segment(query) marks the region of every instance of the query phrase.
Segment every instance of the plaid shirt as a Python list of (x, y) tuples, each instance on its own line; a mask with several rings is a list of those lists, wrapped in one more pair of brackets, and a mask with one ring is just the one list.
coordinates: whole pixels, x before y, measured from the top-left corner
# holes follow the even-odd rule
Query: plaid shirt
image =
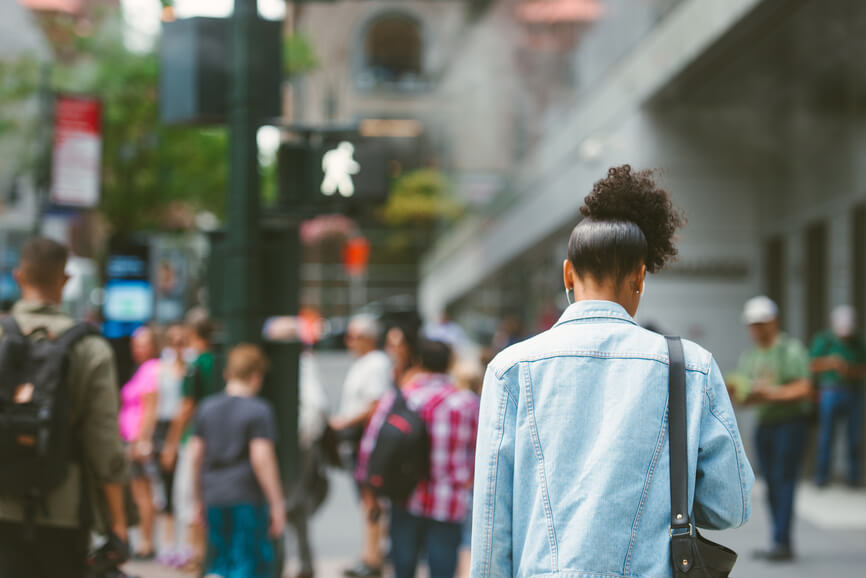
[[(442, 374), (420, 374), (402, 389), (409, 408), (419, 413), (426, 423), (430, 442), (430, 478), (419, 483), (405, 505), (408, 512), (417, 516), (444, 522), (462, 522), (468, 514), (471, 497), (470, 491), (474, 473), (474, 461), (479, 409), (479, 398), (473, 393), (456, 389), (450, 377)], [(361, 443), (356, 478), (360, 481), (366, 480), (366, 467), (380, 430), (394, 402), (395, 393), (392, 389), (381, 399), (366, 429)]]

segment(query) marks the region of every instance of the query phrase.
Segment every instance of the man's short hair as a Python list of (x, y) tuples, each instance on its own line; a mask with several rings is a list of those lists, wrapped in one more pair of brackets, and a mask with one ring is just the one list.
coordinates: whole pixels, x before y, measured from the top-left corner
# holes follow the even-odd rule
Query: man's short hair
[(19, 270), (27, 283), (37, 288), (42, 289), (50, 288), (61, 280), (64, 276), (69, 253), (67, 247), (57, 241), (43, 237), (36, 237), (25, 243), (20, 252)]
[(263, 351), (256, 345), (246, 343), (235, 346), (229, 353), (226, 369), (226, 378), (230, 380), (233, 379), (243, 382), (247, 382), (256, 375), (264, 375), (269, 369), (269, 362)]
[(215, 331), (215, 326), (208, 312), (204, 308), (196, 307), (187, 313), (185, 321), (192, 331), (201, 339), (209, 343), (211, 342)]
[(379, 322), (375, 316), (368, 314), (358, 314), (351, 318), (348, 325), (348, 330), (360, 337), (366, 337), (375, 340), (379, 338), (381, 328)]
[(450, 346), (444, 342), (427, 339), (421, 339), (419, 343), (419, 356), (422, 369), (434, 373), (447, 373), (451, 365), (452, 357), (452, 350)]

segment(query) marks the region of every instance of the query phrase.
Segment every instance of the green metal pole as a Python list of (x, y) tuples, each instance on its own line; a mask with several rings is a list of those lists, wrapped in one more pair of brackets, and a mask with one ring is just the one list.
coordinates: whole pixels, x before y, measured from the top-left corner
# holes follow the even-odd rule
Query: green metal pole
[(254, 30), (257, 18), (257, 0), (236, 0), (231, 26), (230, 99), (229, 123), (230, 129), (230, 188), (228, 204), (227, 257), (225, 283), (226, 325), (228, 346), (243, 341), (258, 341), (260, 322), (256, 297), (260, 282), (259, 273), (259, 170), (256, 138), (260, 116), (255, 109), (254, 91), (256, 86), (253, 58)]
[(33, 236), (39, 235), (42, 231), (45, 209), (50, 204), (52, 159), (53, 151), (54, 105), (54, 95), (52, 89), (52, 65), (48, 62), (43, 62), (40, 67), (40, 77), (38, 90), (39, 108), (38, 154), (37, 158), (36, 177), (37, 212), (31, 232)]

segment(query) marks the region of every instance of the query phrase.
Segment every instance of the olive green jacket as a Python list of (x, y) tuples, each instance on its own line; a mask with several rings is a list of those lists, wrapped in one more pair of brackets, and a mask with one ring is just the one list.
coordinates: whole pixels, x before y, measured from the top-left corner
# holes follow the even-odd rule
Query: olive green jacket
[[(128, 475), (124, 449), (118, 426), (118, 392), (113, 351), (105, 340), (96, 336), (88, 336), (71, 347), (67, 382), (69, 405), (68, 411), (73, 430), (82, 441), (89, 499), (92, 507), (92, 529), (98, 532), (107, 529), (103, 498), (99, 489), (106, 483), (123, 483)], [(41, 525), (64, 527), (79, 527), (82, 469), (78, 463), (71, 463), (64, 483), (47, 497), (45, 511), (38, 514), (36, 522)], [(74, 325), (74, 320), (61, 312), (57, 306), (22, 301), (15, 304), (12, 314), (25, 335), (43, 327), (49, 334), (59, 335)], [(22, 519), (21, 501), (0, 495), (0, 521), (18, 521)]]

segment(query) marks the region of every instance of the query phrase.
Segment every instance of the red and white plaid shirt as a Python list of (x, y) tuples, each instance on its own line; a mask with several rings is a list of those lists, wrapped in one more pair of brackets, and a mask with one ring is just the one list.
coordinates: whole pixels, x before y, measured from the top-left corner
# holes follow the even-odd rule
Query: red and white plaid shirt
[[(444, 522), (462, 522), (468, 514), (471, 498), (479, 408), (479, 398), (473, 393), (456, 389), (450, 377), (443, 374), (420, 374), (403, 387), (402, 391), (409, 408), (417, 412), (425, 421), (430, 439), (430, 478), (419, 483), (405, 505), (408, 512), (417, 516)], [(366, 467), (380, 430), (394, 402), (395, 393), (392, 389), (380, 401), (366, 428), (360, 447), (356, 479), (362, 481), (366, 479)]]

